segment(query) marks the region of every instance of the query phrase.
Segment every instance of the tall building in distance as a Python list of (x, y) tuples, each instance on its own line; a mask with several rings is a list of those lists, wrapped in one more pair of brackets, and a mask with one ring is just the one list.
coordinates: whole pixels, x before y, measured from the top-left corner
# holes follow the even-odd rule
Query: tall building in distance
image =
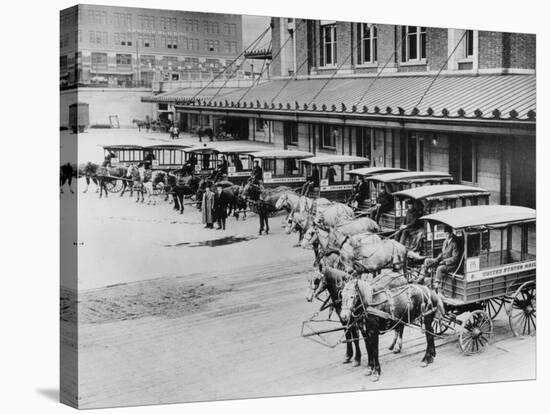
[[(153, 81), (167, 81), (211, 79), (232, 62), (243, 50), (242, 15), (236, 15), (93, 5), (78, 5), (60, 12), (60, 80), (62, 89), (78, 86), (126, 87), (139, 86), (149, 87)], [(238, 66), (234, 65), (223, 74), (229, 77)]]

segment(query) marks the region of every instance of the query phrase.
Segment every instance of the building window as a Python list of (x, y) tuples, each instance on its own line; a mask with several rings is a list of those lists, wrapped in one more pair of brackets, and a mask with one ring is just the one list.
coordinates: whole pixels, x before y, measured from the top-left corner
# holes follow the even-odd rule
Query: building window
[(321, 26), (321, 66), (332, 66), (336, 64), (337, 60), (336, 28), (335, 24)]
[(117, 66), (128, 66), (132, 64), (132, 56), (129, 54), (117, 54), (116, 57), (116, 62)]
[(449, 169), (456, 182), (463, 183), (473, 184), (477, 183), (477, 147), (475, 139), (469, 136), (450, 136), (449, 157)]
[(107, 24), (107, 12), (105, 11), (93, 10), (88, 10), (88, 19), (89, 23), (94, 24), (100, 24), (102, 25)]
[(91, 54), (91, 67), (92, 71), (96, 72), (105, 71), (107, 70), (107, 53), (103, 53), (93, 52)]
[(219, 26), (217, 22), (205, 21), (204, 22), (204, 29), (205, 33), (214, 34), (219, 34)]
[(62, 55), (61, 57), (60, 55), (60, 73), (63, 74), (68, 71), (67, 70), (68, 64), (68, 60), (66, 55)]
[(339, 133), (338, 128), (330, 125), (326, 125), (314, 124), (313, 127), (313, 133), (315, 141), (319, 143), (320, 148), (330, 149), (332, 150), (336, 148), (336, 144)]
[(114, 44), (117, 46), (132, 46), (133, 42), (132, 41), (132, 37), (131, 33), (115, 33), (114, 36)]
[(138, 24), (139, 28), (144, 29), (151, 29), (149, 30), (155, 29), (155, 16), (151, 15), (138, 15)]
[(237, 32), (237, 25), (233, 23), (224, 23), (224, 35), (233, 37), (236, 36)]
[(235, 41), (225, 41), (224, 44), (224, 48), (226, 53), (230, 53), (232, 54), (237, 53), (237, 42)]
[(107, 33), (108, 32), (94, 31), (90, 31), (90, 43), (95, 44), (107, 45), (108, 38)]
[(466, 30), (465, 37), (465, 53), (464, 57), (467, 58), (472, 57), (474, 54), (474, 31), (472, 30)]
[(60, 48), (62, 48), (68, 46), (69, 42), (69, 34), (67, 33), (65, 33), (60, 35)]
[(141, 47), (145, 47), (150, 48), (148, 47), (154, 48), (155, 46), (155, 35), (153, 34), (140, 33), (139, 36), (138, 40)]
[(163, 37), (162, 35), (163, 45), (164, 47), (170, 49), (177, 49), (178, 47), (177, 40), (177, 36), (164, 35)]
[(376, 26), (371, 24), (364, 23), (360, 25), (360, 35), (359, 62), (362, 63), (375, 63), (377, 60), (377, 30)]
[(192, 19), (183, 19), (183, 30), (189, 32), (198, 32), (199, 30), (199, 24), (198, 20)]
[(177, 31), (177, 18), (169, 17), (160, 17), (160, 26), (162, 30)]
[(284, 141), (286, 145), (297, 145), (298, 143), (297, 123), (295, 122), (284, 122), (283, 125), (283, 131)]
[(124, 13), (116, 12), (113, 14), (115, 26), (120, 27), (131, 27), (132, 25), (132, 17), (131, 13)]
[(141, 55), (139, 56), (140, 64), (142, 65), (146, 68), (151, 69), (155, 67), (155, 56), (151, 55)]
[(402, 26), (402, 61), (406, 62), (411, 61), (418, 61), (426, 59), (426, 27), (414, 26)]
[(219, 41), (217, 40), (210, 40), (206, 39), (204, 42), (206, 52), (207, 51), (214, 52), (219, 50)]

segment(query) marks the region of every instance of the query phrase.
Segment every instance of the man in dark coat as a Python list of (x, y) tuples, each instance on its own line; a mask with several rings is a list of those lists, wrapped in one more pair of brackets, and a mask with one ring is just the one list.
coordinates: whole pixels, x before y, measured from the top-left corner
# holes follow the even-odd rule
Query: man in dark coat
[(437, 292), (443, 280), (448, 274), (456, 271), (460, 264), (462, 251), (459, 241), (453, 233), (452, 228), (446, 225), (444, 229), (445, 240), (443, 244), (441, 253), (435, 259), (426, 259), (425, 265), (426, 269), (433, 266), (437, 266), (433, 286), (433, 287)]
[(314, 188), (319, 187), (320, 181), (320, 176), (319, 171), (316, 165), (313, 166), (313, 167), (311, 176), (307, 177), (307, 180), (302, 187), (302, 189), (301, 194), (305, 196), (309, 195), (310, 188), (313, 186)]
[(192, 152), (189, 158), (184, 165), (184, 169), (185, 169), (187, 174), (193, 174), (195, 170), (195, 166), (197, 165), (197, 158), (195, 154), (193, 153)]
[(336, 175), (337, 175), (336, 171), (333, 166), (330, 166), (327, 171), (326, 176), (326, 177), (328, 180), (328, 184), (330, 185), (334, 184)]
[[(421, 224), (419, 219), (422, 215), (421, 210), (418, 205), (409, 199), (407, 202), (407, 210), (402, 224), (399, 231), (396, 234), (395, 239), (398, 240), (402, 244), (408, 247), (407, 243), (408, 239), (418, 233), (421, 228)], [(415, 251), (418, 246), (414, 246), (410, 248)]]
[(266, 236), (269, 232), (268, 213), (269, 215), (269, 204), (265, 203), (263, 200), (259, 199), (256, 203), (257, 203), (257, 209), (260, 222), (259, 236), (263, 234), (262, 233), (265, 229), (265, 234)]
[(377, 198), (377, 206), (374, 212), (374, 220), (378, 223), (382, 214), (389, 212), (394, 208), (394, 201), (392, 196), (387, 185), (384, 185), (381, 190)]
[(358, 205), (361, 205), (370, 196), (369, 185), (365, 178), (366, 177), (361, 176), (359, 181), (356, 187), (355, 201), (357, 201)]
[(220, 184), (216, 186), (216, 191), (214, 195), (213, 208), (213, 212), (214, 218), (217, 223), (217, 230), (221, 229), (225, 230), (226, 226), (227, 211), (228, 203), (228, 194), (223, 192), (223, 188)]
[(235, 171), (238, 172), (242, 171), (243, 169), (243, 165), (241, 160), (238, 155), (235, 155), (234, 157), (234, 161)]
[(263, 171), (259, 164), (257, 160), (254, 162), (254, 166), (251, 172), (251, 174), (252, 182), (259, 185), (263, 180)]

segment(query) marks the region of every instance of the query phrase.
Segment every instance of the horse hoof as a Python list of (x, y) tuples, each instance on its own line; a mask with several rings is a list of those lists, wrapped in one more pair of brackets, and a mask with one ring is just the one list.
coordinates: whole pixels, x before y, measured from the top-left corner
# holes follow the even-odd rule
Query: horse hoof
[(388, 348), (388, 350), (392, 351), (394, 348), (394, 344), (391, 344)]
[(375, 382), (379, 381), (380, 378), (380, 374), (378, 373), (373, 373), (370, 379), (371, 382)]
[(371, 376), (373, 373), (373, 369), (369, 367), (365, 373), (365, 376)]
[(352, 367), (357, 367), (361, 365), (361, 364), (360, 360), (354, 360), (352, 364)]
[(346, 364), (351, 363), (351, 359), (353, 358), (350, 357), (345, 357), (345, 358), (342, 362), (342, 364)]
[(393, 351), (394, 354), (399, 354), (401, 351), (401, 349), (399, 348), (395, 348)]

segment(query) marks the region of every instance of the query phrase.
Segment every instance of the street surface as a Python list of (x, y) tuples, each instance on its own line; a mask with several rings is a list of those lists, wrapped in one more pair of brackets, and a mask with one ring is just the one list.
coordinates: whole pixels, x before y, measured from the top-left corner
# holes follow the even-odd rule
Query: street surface
[[(495, 339), (485, 352), (472, 356), (461, 355), (456, 334), (450, 333), (436, 340), (437, 352), (436, 362), (427, 368), (418, 367), (425, 345), (424, 335), (418, 330), (405, 328), (403, 352), (396, 356), (387, 350), (392, 334), (383, 335), (380, 343), (382, 378), (375, 384), (365, 377), (366, 353), (363, 343), (363, 367), (343, 366), (344, 344), (330, 348), (300, 337), (302, 323), (319, 308), (319, 302), (307, 303), (305, 297), (308, 276), (312, 270), (313, 252), (295, 246), (297, 235), (285, 235), (281, 227), (281, 215), (270, 220), (272, 234), (258, 237), (258, 218), (252, 213), (245, 222), (229, 218), (226, 231), (203, 229), (199, 210), (188, 205), (183, 215), (176, 213), (168, 202), (159, 199), (156, 206), (138, 203), (127, 195), (110, 194), (107, 199), (99, 199), (94, 187), (83, 195), (84, 183), (82, 179), (75, 194), (65, 193), (61, 197), (78, 197), (79, 207), (78, 247), (79, 259), (78, 329), (80, 401), (83, 408), (181, 402), (312, 393), (367, 390), (434, 385), (533, 379), (535, 375), (535, 338), (519, 339), (512, 336), (504, 311), (495, 320)], [(134, 131), (95, 131), (82, 135), (79, 144), (80, 161), (101, 161), (103, 153), (99, 145), (136, 136), (146, 140), (164, 138), (159, 134), (139, 134)], [(62, 316), (62, 324), (73, 317), (69, 308)], [(338, 340), (339, 332), (328, 336), (331, 342)], [(72, 346), (65, 338), (61, 346)]]

